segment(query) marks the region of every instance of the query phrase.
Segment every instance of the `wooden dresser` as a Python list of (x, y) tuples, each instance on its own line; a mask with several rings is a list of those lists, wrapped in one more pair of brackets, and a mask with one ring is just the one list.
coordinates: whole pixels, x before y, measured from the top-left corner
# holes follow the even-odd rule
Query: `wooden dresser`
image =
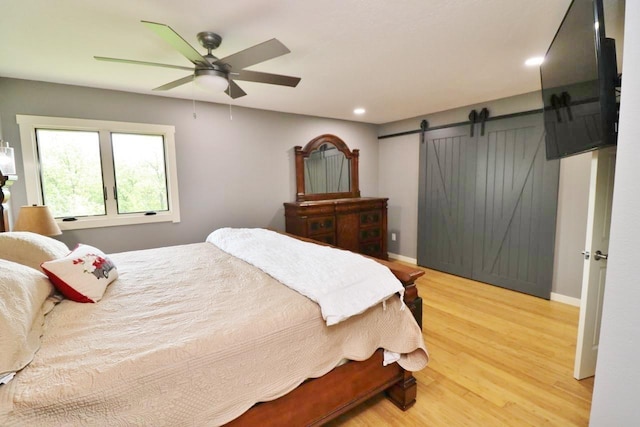
[(335, 135), (325, 134), (312, 139), (305, 147), (294, 146), (295, 154), (296, 184), (296, 202), (284, 202), (286, 229), (288, 233), (327, 243), (348, 250), (382, 259), (388, 259), (387, 246), (387, 198), (360, 197), (358, 170), (359, 149), (350, 150), (344, 141)]
[(348, 198), (340, 199), (284, 203), (285, 211), (286, 232), (324, 242), (349, 250), (382, 259), (388, 259), (387, 248), (387, 198)]

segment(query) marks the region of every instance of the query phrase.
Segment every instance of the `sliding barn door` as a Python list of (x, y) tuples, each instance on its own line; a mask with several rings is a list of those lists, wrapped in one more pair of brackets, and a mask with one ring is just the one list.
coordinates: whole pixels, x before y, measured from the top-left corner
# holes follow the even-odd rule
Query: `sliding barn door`
[(487, 123), (486, 135), (478, 141), (477, 171), (475, 234), (472, 278), (481, 281), (548, 299), (551, 291), (559, 172), (559, 161), (547, 161), (545, 156), (544, 129), (541, 115), (530, 115)]
[(530, 115), (488, 122), (482, 135), (478, 125), (472, 138), (468, 125), (427, 132), (420, 148), (421, 157), (418, 236), (418, 261), (420, 265), (549, 299), (551, 289), (559, 167), (559, 161), (546, 161), (545, 154), (542, 114)]
[(469, 136), (469, 126), (462, 126), (428, 132), (420, 146), (421, 165), (426, 166), (420, 168), (420, 184), (418, 238), (421, 243), (418, 248), (418, 264), (427, 267), (470, 278), (472, 270), (473, 233), (475, 180), (476, 176), (476, 140)]

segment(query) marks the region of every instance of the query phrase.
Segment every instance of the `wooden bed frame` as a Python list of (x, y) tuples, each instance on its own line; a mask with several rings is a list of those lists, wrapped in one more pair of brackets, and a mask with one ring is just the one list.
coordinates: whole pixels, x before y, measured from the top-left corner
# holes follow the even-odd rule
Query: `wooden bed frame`
[[(378, 349), (369, 359), (362, 361), (350, 361), (334, 369), (322, 377), (308, 380), (287, 394), (275, 400), (256, 404), (246, 412), (226, 425), (231, 426), (317, 426), (326, 423), (383, 391), (387, 398), (403, 411), (408, 409), (416, 402), (417, 383), (411, 372), (404, 369), (395, 363), (383, 367), (383, 349)], [(388, 267), (403, 285), (405, 289), (404, 301), (422, 330), (422, 300), (419, 296), (415, 281), (424, 274), (422, 270), (383, 260), (374, 259), (378, 262)], [(291, 236), (301, 240), (310, 241), (322, 245), (326, 244), (297, 236)]]
[[(352, 361), (338, 367), (322, 377), (308, 380), (286, 395), (272, 401), (257, 404), (227, 425), (232, 426), (268, 426), (299, 425), (311, 426), (323, 424), (340, 415), (375, 395), (384, 391), (387, 397), (402, 410), (406, 410), (415, 403), (417, 387), (417, 383), (411, 372), (405, 370), (396, 363), (383, 367), (383, 349), (378, 349), (371, 358), (364, 361)], [(422, 302), (414, 281), (425, 273), (421, 270), (385, 261), (376, 260), (389, 267), (405, 288), (405, 303), (416, 319), (422, 329)]]

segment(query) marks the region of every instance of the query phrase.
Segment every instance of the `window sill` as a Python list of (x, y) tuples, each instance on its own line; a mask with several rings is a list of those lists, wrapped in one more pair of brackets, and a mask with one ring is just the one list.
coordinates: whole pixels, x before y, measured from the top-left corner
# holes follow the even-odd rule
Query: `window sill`
[(167, 222), (180, 223), (180, 217), (178, 213), (162, 212), (154, 215), (134, 214), (123, 215), (115, 218), (99, 217), (81, 217), (74, 221), (64, 221), (61, 219), (57, 219), (57, 223), (62, 231), (69, 230), (96, 228), (118, 226)]

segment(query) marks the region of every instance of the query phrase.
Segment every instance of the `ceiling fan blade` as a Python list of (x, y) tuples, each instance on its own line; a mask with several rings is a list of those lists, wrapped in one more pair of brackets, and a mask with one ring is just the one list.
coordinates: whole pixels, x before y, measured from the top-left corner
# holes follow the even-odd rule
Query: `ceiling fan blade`
[(194, 79), (194, 75), (190, 75), (174, 81), (153, 89), (155, 91), (163, 91), (168, 90), (193, 81)]
[(193, 71), (193, 68), (189, 67), (180, 66), (150, 62), (134, 60), (114, 58), (94, 56), (95, 59), (101, 61), (122, 63), (126, 63), (138, 65), (143, 65), (160, 67), (178, 69), (189, 71)]
[(164, 24), (157, 23), (146, 21), (141, 21), (145, 26), (153, 31), (185, 57), (197, 66), (205, 68), (212, 68), (210, 63), (194, 48), (187, 42), (176, 32), (170, 27)]
[(234, 74), (234, 79), (238, 80), (271, 84), (278, 85), (293, 87), (296, 87), (299, 82), (300, 82), (301, 78), (282, 75), (261, 72), (246, 70), (241, 70), (236, 77)]
[(234, 72), (237, 72), (242, 69), (261, 62), (286, 54), (291, 51), (279, 41), (276, 38), (272, 39), (223, 58), (217, 61), (219, 63), (224, 63), (229, 65)]
[(232, 80), (230, 80), (230, 82), (229, 86), (225, 91), (225, 93), (231, 97), (233, 99), (235, 99), (246, 95), (246, 92), (241, 88)]

